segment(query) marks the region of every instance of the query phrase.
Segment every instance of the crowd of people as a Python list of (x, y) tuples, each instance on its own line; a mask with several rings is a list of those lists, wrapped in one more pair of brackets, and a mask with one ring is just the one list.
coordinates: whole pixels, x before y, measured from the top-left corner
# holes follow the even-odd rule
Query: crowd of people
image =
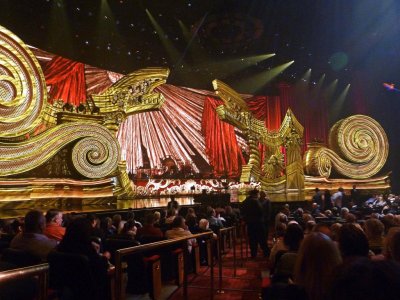
[[(30, 256), (36, 257), (39, 261), (47, 262), (53, 252), (83, 255), (88, 258), (90, 265), (94, 267), (94, 274), (106, 273), (112, 269), (112, 251), (107, 246), (111, 240), (122, 240), (131, 242), (131, 246), (168, 239), (172, 239), (180, 237), (189, 237), (194, 234), (214, 231), (213, 236), (216, 240), (216, 234), (221, 228), (235, 224), (239, 219), (237, 212), (229, 206), (217, 209), (210, 207), (203, 207), (196, 211), (191, 207), (182, 209), (176, 200), (172, 199), (165, 209), (149, 210), (138, 222), (133, 211), (124, 212), (124, 218), (119, 214), (115, 214), (111, 217), (106, 216), (101, 219), (94, 214), (64, 214), (60, 211), (53, 208), (44, 213), (38, 210), (32, 210), (27, 213), (24, 218), (2, 221), (0, 228), (0, 243), (6, 247), (23, 251)], [(207, 250), (201, 251), (201, 263), (206, 266), (208, 262)], [(194, 244), (199, 242), (195, 239), (188, 239), (188, 252), (190, 253)], [(97, 268), (107, 267), (106, 272)]]
[(350, 194), (346, 195), (341, 187), (331, 196), (328, 192), (322, 193), (317, 188), (310, 207), (298, 207), (292, 210), (288, 204), (284, 205), (275, 216), (274, 225), (275, 229), (272, 238), (272, 247), (269, 259), (271, 276), (271, 285), (263, 291), (265, 299), (308, 299), (312, 300), (325, 299), (398, 299), (400, 292), (400, 263), (400, 216), (396, 215), (398, 198), (393, 195), (376, 195), (362, 199), (355, 186)]
[[(220, 228), (232, 226), (241, 222), (246, 223), (251, 258), (255, 258), (260, 253), (269, 260), (271, 284), (263, 291), (265, 299), (350, 299), (350, 294), (353, 299), (384, 299), (379, 295), (385, 295), (385, 300), (391, 295), (400, 296), (400, 285), (395, 275), (400, 274), (400, 218), (396, 213), (398, 197), (377, 195), (363, 200), (355, 186), (348, 196), (341, 188), (331, 196), (316, 189), (310, 206), (292, 208), (286, 203), (276, 215), (272, 217), (271, 202), (264, 191), (252, 190), (239, 208), (200, 206), (182, 209), (175, 199), (171, 199), (165, 209), (148, 210), (139, 222), (132, 210), (126, 212), (123, 218), (119, 213), (101, 218), (93, 214), (65, 215), (59, 210), (51, 209), (44, 214), (38, 210), (30, 210), (23, 219), (3, 221), (0, 227), (0, 242), (6, 243), (11, 248), (25, 251), (45, 262), (53, 251), (85, 255), (94, 266), (104, 265), (108, 268), (112, 267), (110, 261), (112, 254), (103, 242), (113, 238), (130, 241), (135, 245), (165, 239), (173, 239), (179, 237), (189, 237), (195, 233), (212, 232), (215, 239)], [(188, 253), (197, 241), (189, 238)], [(202, 263), (207, 264), (207, 255), (203, 254), (201, 258)], [(362, 287), (367, 288), (368, 293), (362, 292)], [(351, 279), (355, 273), (359, 277)]]

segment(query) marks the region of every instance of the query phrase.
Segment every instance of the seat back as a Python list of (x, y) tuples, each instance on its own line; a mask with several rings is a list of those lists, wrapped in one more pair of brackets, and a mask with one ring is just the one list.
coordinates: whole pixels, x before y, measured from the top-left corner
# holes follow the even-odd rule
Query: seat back
[(93, 270), (87, 257), (79, 254), (63, 253), (54, 251), (48, 255), (48, 261), (50, 266), (49, 273), (50, 287), (58, 291), (62, 299), (74, 299), (78, 300), (91, 299), (100, 299), (100, 292), (97, 286), (98, 284), (94, 275)]
[(115, 254), (117, 250), (136, 246), (140, 244), (138, 241), (132, 240), (123, 239), (111, 238), (107, 238), (104, 242), (104, 249), (105, 251), (109, 251), (111, 255), (110, 262), (114, 264), (115, 262)]
[(140, 235), (142, 236), (138, 237), (138, 241), (142, 244), (147, 244), (157, 242), (164, 240), (166, 239), (163, 237), (148, 235)]
[(3, 250), (2, 254), (1, 261), (10, 263), (16, 266), (17, 267), (25, 267), (34, 265), (39, 264), (42, 262), (41, 258), (27, 251), (23, 250), (10, 248), (7, 248)]

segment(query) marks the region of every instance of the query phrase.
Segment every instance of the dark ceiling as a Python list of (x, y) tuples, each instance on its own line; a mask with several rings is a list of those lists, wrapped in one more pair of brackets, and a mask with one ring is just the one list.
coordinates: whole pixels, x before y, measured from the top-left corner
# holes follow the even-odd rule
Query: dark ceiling
[[(364, 31), (362, 36), (358, 36), (360, 27), (357, 22), (362, 21), (364, 12), (356, 0), (309, 1), (231, 0), (79, 0), (2, 0), (0, 15), (1, 24), (17, 34), (25, 42), (48, 51), (102, 68), (124, 73), (146, 66), (168, 66), (172, 69), (170, 83), (209, 89), (211, 80), (217, 77), (232, 83), (260, 71), (294, 60), (294, 64), (280, 76), (286, 80), (296, 80), (309, 68), (313, 68), (316, 81), (324, 72), (333, 78), (342, 77), (348, 81), (349, 74), (358, 62), (350, 56), (357, 51), (363, 51), (365, 44), (372, 39), (379, 40), (388, 33), (378, 28), (374, 31)], [(221, 67), (220, 61), (243, 58), (267, 53), (277, 53), (273, 58), (246, 66), (239, 72), (232, 72), (229, 67)], [(147, 13), (146, 8), (163, 31), (156, 31)], [(371, 11), (379, 17), (383, 12)], [(333, 65), (337, 62), (339, 67)]]

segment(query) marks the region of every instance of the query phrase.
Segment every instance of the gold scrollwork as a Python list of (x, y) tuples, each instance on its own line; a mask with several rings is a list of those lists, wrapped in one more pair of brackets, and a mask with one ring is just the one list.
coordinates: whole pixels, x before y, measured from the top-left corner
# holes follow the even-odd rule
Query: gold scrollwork
[(0, 143), (0, 152), (2, 155), (0, 159), (0, 177), (13, 175), (26, 172), (40, 166), (52, 157), (64, 147), (73, 142), (77, 142), (73, 149), (72, 161), (77, 171), (82, 175), (88, 178), (101, 178), (106, 176), (116, 170), (120, 156), (120, 151), (118, 142), (112, 133), (102, 126), (97, 124), (81, 123), (68, 123), (59, 125), (50, 129), (45, 132), (26, 141), (13, 145)]
[(329, 177), (331, 172), (332, 167), (340, 174), (347, 177), (355, 179), (364, 179), (372, 177), (379, 172), (386, 162), (389, 150), (388, 140), (385, 132), (378, 122), (370, 117), (363, 115), (354, 115), (339, 121), (331, 128), (329, 136), (329, 148), (319, 144), (311, 144), (304, 157), (305, 171), (307, 175)]
[(0, 139), (5, 140), (20, 138), (34, 129), (40, 123), (43, 107), (47, 101), (45, 81), (39, 63), (25, 44), (15, 35), (0, 25)]

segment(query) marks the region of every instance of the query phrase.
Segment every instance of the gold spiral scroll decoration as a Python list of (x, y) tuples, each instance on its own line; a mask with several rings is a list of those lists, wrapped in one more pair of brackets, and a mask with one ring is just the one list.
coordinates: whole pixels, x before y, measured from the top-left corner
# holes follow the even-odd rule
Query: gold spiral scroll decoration
[(305, 154), (305, 170), (307, 174), (328, 177), (330, 173), (331, 166), (339, 173), (347, 177), (355, 179), (364, 179), (372, 177), (379, 172), (386, 162), (389, 150), (388, 140), (385, 132), (378, 122), (368, 116), (362, 115), (355, 115), (339, 121), (331, 128), (329, 136), (329, 148), (321, 146), (311, 147)]
[(43, 108), (47, 100), (45, 80), (39, 64), (37, 60), (26, 45), (15, 35), (0, 25), (0, 138), (4, 140), (20, 137), (33, 130), (40, 123)]
[(109, 175), (117, 169), (120, 158), (120, 150), (118, 142), (114, 135), (106, 128), (98, 124), (75, 122), (77, 123), (65, 123), (49, 129), (43, 133), (26, 141), (18, 143), (14, 146), (9, 144), (0, 143), (0, 176), (8, 176), (22, 173), (33, 169), (41, 165), (52, 157), (64, 147), (74, 142), (72, 153), (72, 162), (76, 170), (82, 175), (88, 178), (102, 178)]

